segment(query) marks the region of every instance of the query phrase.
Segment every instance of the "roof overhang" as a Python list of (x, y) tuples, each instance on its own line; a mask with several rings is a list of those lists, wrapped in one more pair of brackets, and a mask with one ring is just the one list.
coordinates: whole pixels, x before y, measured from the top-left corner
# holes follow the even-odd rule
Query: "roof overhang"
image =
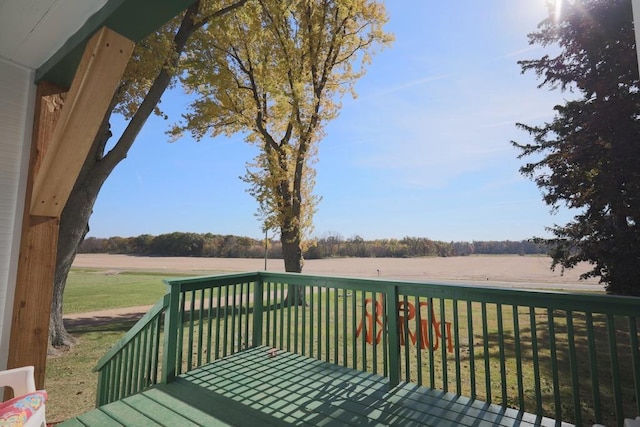
[(63, 88), (69, 88), (89, 38), (104, 26), (137, 43), (190, 5), (196, 0), (84, 0), (80, 2), (72, 0), (0, 0), (0, 57), (35, 71), (35, 82), (47, 81)]

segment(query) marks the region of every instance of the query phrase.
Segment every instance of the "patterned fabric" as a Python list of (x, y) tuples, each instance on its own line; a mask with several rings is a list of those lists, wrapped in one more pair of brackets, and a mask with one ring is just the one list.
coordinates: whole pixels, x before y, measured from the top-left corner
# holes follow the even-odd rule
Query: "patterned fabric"
[(42, 390), (23, 396), (16, 397), (5, 402), (0, 403), (0, 427), (18, 427), (23, 425), (46, 401), (48, 397), (46, 391)]

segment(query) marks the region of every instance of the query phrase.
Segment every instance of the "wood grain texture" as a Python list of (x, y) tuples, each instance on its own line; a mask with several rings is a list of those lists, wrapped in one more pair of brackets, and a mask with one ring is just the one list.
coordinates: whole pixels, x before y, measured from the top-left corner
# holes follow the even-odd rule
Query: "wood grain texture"
[(82, 167), (108, 106), (119, 83), (134, 46), (133, 42), (104, 27), (90, 39), (64, 104), (61, 115), (53, 132), (47, 154), (43, 159), (40, 172), (35, 178), (30, 213), (37, 216), (59, 217)]
[(55, 268), (59, 222), (57, 218), (30, 216), (28, 210), (34, 181), (40, 170), (40, 166), (43, 156), (47, 151), (53, 130), (61, 114), (61, 105), (66, 93), (61, 89), (47, 83), (40, 83), (36, 95), (35, 115), (24, 210), (12, 317), (11, 332), (7, 364), (9, 368), (31, 365), (35, 366), (35, 376), (37, 388), (42, 388), (44, 383), (48, 338), (49, 317)]

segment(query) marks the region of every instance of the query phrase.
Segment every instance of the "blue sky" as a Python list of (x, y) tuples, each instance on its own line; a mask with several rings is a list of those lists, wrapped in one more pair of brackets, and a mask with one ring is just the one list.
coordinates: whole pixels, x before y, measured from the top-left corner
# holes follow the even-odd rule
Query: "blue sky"
[[(534, 236), (549, 236), (544, 227), (567, 222), (571, 217), (565, 210), (552, 216), (535, 184), (517, 172), (522, 163), (509, 141), (528, 142), (529, 136), (515, 127), (515, 123), (540, 124), (553, 118), (553, 107), (568, 95), (538, 88), (534, 74), (521, 75), (517, 60), (541, 57), (545, 52), (542, 48), (529, 46), (526, 37), (546, 15), (545, 0), (467, 0), (451, 1), (397, 0), (385, 2), (390, 19), (387, 29), (397, 37), (394, 45), (375, 56), (367, 74), (357, 84), (358, 99), (344, 98), (340, 116), (326, 126), (326, 138), (320, 142), (316, 193), (322, 197), (314, 222), (314, 235), (339, 234), (346, 238), (358, 235), (366, 239), (416, 236), (448, 241), (525, 239)], [(261, 237), (261, 227), (254, 215), (256, 204), (239, 177), (244, 174), (245, 163), (253, 158), (257, 150), (242, 141), (242, 137), (207, 139), (197, 142), (187, 137), (170, 144), (164, 131), (178, 118), (188, 101), (179, 89), (166, 94), (161, 105), (171, 119), (151, 118), (125, 160), (115, 170), (101, 191), (90, 222), (90, 235), (100, 237), (157, 234), (175, 231), (205, 232)], [(123, 123), (114, 123), (115, 134)]]

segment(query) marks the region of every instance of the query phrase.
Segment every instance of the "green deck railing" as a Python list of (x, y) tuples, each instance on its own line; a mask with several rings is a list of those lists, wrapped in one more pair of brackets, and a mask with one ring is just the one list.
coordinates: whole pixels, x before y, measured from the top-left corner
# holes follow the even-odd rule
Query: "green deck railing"
[[(597, 423), (622, 425), (624, 418), (640, 415), (640, 359), (639, 336), (640, 299), (598, 295), (589, 295), (486, 288), (470, 286), (311, 276), (294, 274), (261, 272), (165, 281), (170, 291), (99, 363), (98, 406), (119, 399), (158, 382), (169, 382), (178, 374), (250, 347), (264, 345), (387, 377), (391, 387), (405, 381), (582, 425)], [(164, 327), (159, 325), (164, 314)]]

